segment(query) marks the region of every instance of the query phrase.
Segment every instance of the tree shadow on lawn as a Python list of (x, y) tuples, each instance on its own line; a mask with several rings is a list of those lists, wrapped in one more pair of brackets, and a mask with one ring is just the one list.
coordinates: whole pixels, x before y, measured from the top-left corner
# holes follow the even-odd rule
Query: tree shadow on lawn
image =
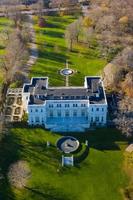
[(4, 137), (0, 144), (0, 169), (1, 167), (0, 175), (1, 173), (3, 178), (4, 179), (0, 180), (0, 200), (14, 200), (16, 199), (13, 192), (10, 184), (8, 178), (8, 172), (10, 165), (20, 159), (19, 148), (20, 150), (20, 145), (18, 143), (18, 138), (14, 136), (9, 133), (8, 135)]
[(68, 58), (69, 57), (65, 55), (65, 54), (53, 52), (49, 51), (51, 52), (45, 51), (45, 52), (41, 50), (39, 50), (39, 57), (42, 57), (43, 59), (47, 59), (58, 62), (65, 63)]
[[(68, 134), (71, 135), (77, 138), (81, 143), (86, 141), (87, 139), (89, 147), (97, 149), (102, 151), (107, 150), (120, 150), (120, 146), (119, 144), (120, 142), (125, 143), (129, 142), (128, 141), (128, 140), (125, 136), (121, 134), (121, 132), (115, 129), (105, 128), (101, 129), (97, 129), (93, 131), (88, 131), (84, 133), (72, 133)], [(67, 133), (63, 134), (66, 135), (66, 134)]]
[(38, 190), (38, 188), (25, 187), (25, 189), (29, 191), (31, 194), (32, 192), (32, 196), (33, 200), (35, 199), (44, 200), (44, 199), (47, 200), (70, 200), (74, 199), (73, 196), (69, 197), (71, 196), (67, 196), (69, 195), (62, 192), (64, 191), (58, 190), (60, 189), (53, 188), (47, 185), (48, 186), (43, 186), (43, 188), (40, 188), (40, 185)]
[(0, 45), (0, 50), (4, 50), (6, 48), (2, 45)]
[(43, 34), (50, 37), (59, 38), (59, 39), (64, 37), (64, 33), (58, 31), (48, 30), (44, 30)]
[(0, 21), (0, 26), (3, 26), (3, 30), (4, 28), (4, 27), (9, 25), (11, 23), (7, 22), (4, 22)]
[(48, 28), (52, 28), (63, 29), (64, 30), (66, 26), (62, 24), (58, 21), (55, 23), (48, 22), (46, 25), (46, 29), (48, 26)]
[(29, 141), (22, 138), (21, 137), (19, 142), (20, 146), (19, 150), (20, 148), (21, 157), (23, 157), (23, 159), (38, 165), (43, 166), (43, 168), (47, 168), (46, 169), (52, 165), (56, 170), (58, 165), (61, 158), (61, 154), (60, 153), (55, 146), (51, 144), (48, 148), (46, 145), (46, 144), (45, 140), (44, 142), (36, 141), (38, 142), (33, 141)]

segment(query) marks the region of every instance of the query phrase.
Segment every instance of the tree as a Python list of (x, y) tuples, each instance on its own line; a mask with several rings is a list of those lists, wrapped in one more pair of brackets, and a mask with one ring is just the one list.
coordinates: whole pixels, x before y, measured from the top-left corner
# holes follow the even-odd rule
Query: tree
[(20, 32), (19, 32), (15, 30), (15, 31), (10, 34), (8, 44), (5, 50), (5, 54), (1, 57), (1, 66), (4, 72), (4, 78), (6, 83), (9, 84), (11, 83), (14, 75), (16, 71), (22, 64), (26, 55), (27, 51), (26, 52), (26, 47), (22, 40), (22, 36), (21, 36)]
[(23, 17), (20, 10), (20, 0), (11, 0), (13, 1), (8, 0), (4, 0), (5, 4), (4, 10), (5, 12), (5, 16), (11, 18), (13, 20), (14, 24), (15, 27), (17, 28), (21, 28), (22, 17)]
[(111, 63), (110, 63), (106, 65), (103, 72), (104, 82), (105, 86), (109, 88), (115, 89), (117, 88), (118, 90), (118, 86), (120, 87), (119, 83), (123, 76), (124, 69), (119, 66), (117, 66)]
[(118, 107), (118, 113), (117, 111), (116, 116), (114, 120), (114, 121), (118, 129), (120, 129), (123, 133), (124, 134), (129, 137), (129, 136), (133, 136), (133, 103), (132, 98), (126, 97), (124, 98), (119, 102)]
[(88, 28), (92, 26), (93, 26), (93, 21), (89, 16), (85, 16), (87, 17), (84, 17), (83, 22), (83, 26), (87, 27)]
[(38, 12), (38, 16), (40, 17), (44, 16), (43, 15), (44, 1), (42, 0), (38, 0), (36, 6), (36, 8)]
[(122, 50), (115, 58), (112, 62), (113, 62), (113, 64), (118, 66), (118, 65), (126, 69), (127, 70), (132, 70), (133, 68), (133, 48), (129, 46), (128, 46)]
[(67, 44), (69, 50), (72, 51), (73, 45), (73, 44), (75, 41), (78, 42), (81, 28), (81, 20), (79, 17), (79, 19), (75, 21), (69, 25), (67, 26), (65, 34), (65, 37)]
[(21, 188), (25, 187), (27, 183), (27, 181), (30, 177), (31, 175), (31, 171), (27, 162), (22, 160), (20, 160), (16, 162), (11, 165), (9, 169), (8, 175), (9, 181), (11, 185), (12, 186), (13, 186), (20, 189)]
[(126, 76), (124, 82), (122, 84), (122, 89), (127, 96), (131, 98), (133, 98), (133, 71), (131, 72), (129, 72)]

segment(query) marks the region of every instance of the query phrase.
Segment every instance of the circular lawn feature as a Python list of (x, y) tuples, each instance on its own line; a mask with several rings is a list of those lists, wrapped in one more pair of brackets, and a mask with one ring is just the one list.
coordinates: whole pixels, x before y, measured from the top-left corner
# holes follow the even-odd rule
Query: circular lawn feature
[(66, 76), (72, 75), (74, 72), (72, 69), (66, 68), (64, 70), (63, 68), (60, 72), (61, 75)]
[(65, 137), (61, 137), (57, 142), (57, 148), (61, 151), (65, 153), (71, 153), (77, 150), (79, 146), (79, 141), (75, 138), (71, 136), (63, 136)]

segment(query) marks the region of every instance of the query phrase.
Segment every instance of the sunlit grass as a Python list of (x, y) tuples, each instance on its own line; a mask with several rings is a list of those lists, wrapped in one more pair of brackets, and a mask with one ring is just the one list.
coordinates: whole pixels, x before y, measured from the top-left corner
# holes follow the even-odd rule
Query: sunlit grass
[[(28, 184), (26, 188), (22, 190), (17, 190), (12, 187), (12, 191), (15, 196), (15, 200), (54, 200), (52, 199), (59, 200), (91, 200), (122, 200), (121, 190), (125, 187), (127, 179), (122, 167), (123, 157), (123, 153), (121, 149), (126, 145), (126, 141), (123, 136), (121, 136), (119, 132), (113, 129), (99, 129), (96, 131), (90, 131), (86, 133), (72, 134), (74, 137), (78, 138), (81, 143), (87, 139), (90, 147), (88, 156), (78, 164), (71, 168), (61, 168), (61, 154), (56, 147), (57, 138), (62, 137), (58, 134), (52, 133), (40, 128), (31, 128), (13, 128), (11, 133), (4, 142), (4, 147), (0, 151), (0, 156), (2, 161), (1, 166), (6, 170), (11, 163), (19, 159), (26, 160), (30, 166), (32, 174)], [(2, 188), (2, 194), (6, 195), (4, 200), (9, 196), (12, 197), (9, 191), (7, 194), (5, 191), (9, 190), (7, 184), (6, 187)], [(51, 143), (50, 147), (45, 146), (47, 141)]]
[(74, 45), (73, 51), (71, 52), (67, 49), (65, 40), (64, 36), (67, 25), (74, 21), (76, 17), (70, 16), (65, 16), (61, 17), (55, 16), (47, 16), (46, 19), (47, 25), (43, 28), (39, 28), (37, 24), (37, 18), (35, 18), (35, 27), (34, 25), (36, 32), (36, 40), (39, 50), (39, 57), (36, 63), (32, 68), (31, 71), (30, 76), (48, 76), (50, 81), (51, 86), (52, 85), (64, 85), (64, 78), (60, 76), (59, 71), (60, 69), (65, 67), (65, 63), (67, 59), (69, 62), (69, 67), (78, 72), (70, 78), (70, 85), (79, 85), (83, 84), (84, 80), (84, 76), (91, 75), (100, 75), (102, 70), (106, 63), (106, 60), (100, 58), (100, 54), (97, 48), (93, 49), (82, 45)]

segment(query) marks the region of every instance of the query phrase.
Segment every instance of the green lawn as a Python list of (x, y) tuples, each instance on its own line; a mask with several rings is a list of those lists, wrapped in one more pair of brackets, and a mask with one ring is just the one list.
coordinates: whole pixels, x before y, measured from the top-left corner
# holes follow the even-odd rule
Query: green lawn
[(59, 70), (65, 67), (66, 58), (67, 59), (68, 59), (70, 64), (70, 68), (77, 70), (77, 73), (70, 78), (70, 84), (73, 85), (79, 85), (83, 84), (84, 80), (84, 76), (91, 75), (96, 75), (101, 74), (101, 70), (102, 70), (106, 63), (106, 60), (100, 58), (100, 54), (97, 48), (93, 49), (92, 48), (88, 49), (88, 48), (80, 44), (74, 46), (73, 52), (69, 52), (66, 47), (66, 43), (64, 37), (65, 30), (66, 26), (75, 20), (75, 16), (65, 16), (61, 17), (53, 16), (47, 16), (46, 19), (47, 24), (45, 28), (39, 28), (37, 24), (37, 18), (35, 18), (35, 27), (34, 25), (36, 32), (36, 41), (38, 45), (39, 51), (39, 57), (36, 63), (32, 68), (30, 75), (31, 76), (48, 76), (51, 85), (64, 85), (64, 81), (60, 74), (59, 75)]
[[(117, 131), (113, 129), (99, 129), (96, 131), (89, 131), (88, 133), (72, 134), (79, 139), (81, 143), (88, 139), (90, 148), (87, 157), (78, 164), (71, 168), (61, 168), (61, 153), (55, 148), (56, 141), (61, 136), (39, 128), (27, 128), (23, 127), (21, 128), (17, 127), (12, 129), (11, 133), (6, 138), (3, 145), (0, 150), (0, 165), (5, 175), (5, 181), (0, 183), (1, 189), (0, 193), (2, 200), (6, 200), (10, 199), (15, 200), (73, 200), (71, 199), (80, 200), (122, 200), (121, 190), (126, 186), (127, 179), (122, 169), (123, 154), (123, 150), (126, 144), (124, 137)], [(32, 174), (26, 189), (18, 190), (11, 188), (8, 182), (6, 174), (9, 164), (19, 159), (27, 160), (31, 168)], [(46, 147), (46, 141), (50, 141), (51, 145), (50, 148)]]

